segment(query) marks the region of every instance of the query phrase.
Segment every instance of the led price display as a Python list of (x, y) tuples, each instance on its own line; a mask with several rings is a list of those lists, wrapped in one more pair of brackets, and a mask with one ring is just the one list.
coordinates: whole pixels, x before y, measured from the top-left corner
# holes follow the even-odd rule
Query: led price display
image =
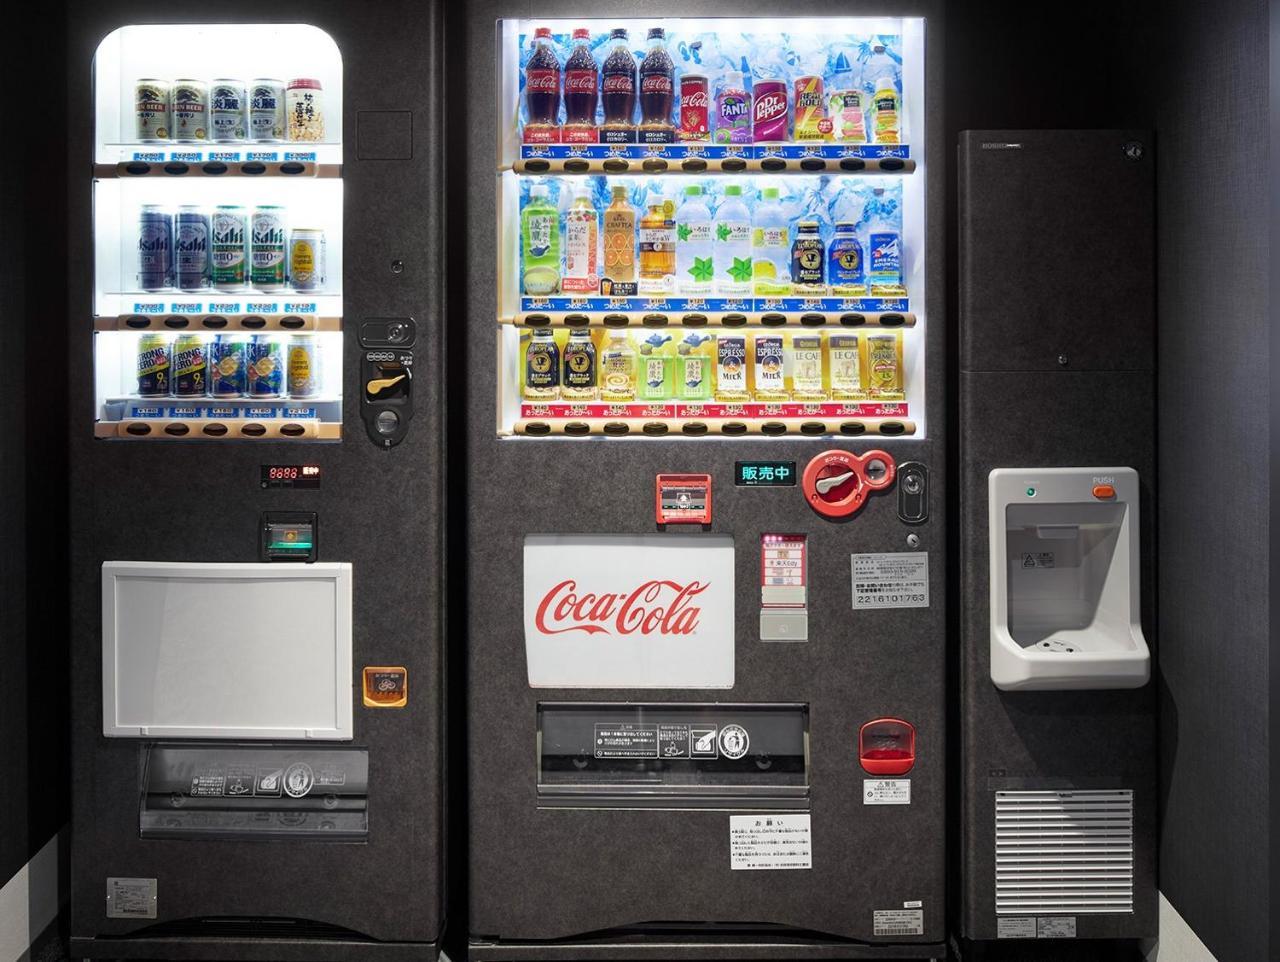
[(321, 468), (317, 465), (261, 465), (260, 482), (262, 488), (320, 488)]

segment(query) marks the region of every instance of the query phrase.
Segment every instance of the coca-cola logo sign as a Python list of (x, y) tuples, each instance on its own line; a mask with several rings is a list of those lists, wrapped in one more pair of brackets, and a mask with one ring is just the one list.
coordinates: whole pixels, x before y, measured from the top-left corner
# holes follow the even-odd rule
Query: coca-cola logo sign
[(549, 93), (559, 93), (559, 72), (555, 70), (541, 70), (531, 69), (526, 72), (526, 89), (530, 91)]
[(667, 94), (673, 92), (673, 83), (672, 78), (664, 74), (651, 74), (643, 76), (641, 88), (642, 93), (648, 93)]
[(524, 635), (530, 685), (534, 687), (589, 688), (732, 688), (734, 671), (734, 550), (732, 537), (717, 535), (532, 535), (525, 538), (523, 588)]
[(554, 586), (543, 598), (538, 607), (535, 622), (539, 630), (548, 635), (576, 631), (592, 634), (692, 634), (697, 627), (701, 609), (692, 604), (691, 599), (705, 591), (708, 586), (696, 581), (684, 584), (668, 580), (650, 580), (629, 591), (581, 592), (575, 580), (567, 579)]
[(565, 83), (565, 92), (594, 92), (596, 88), (596, 72), (588, 70), (571, 70), (566, 72)]
[(606, 75), (603, 81), (603, 91), (607, 93), (630, 93), (634, 91), (634, 76), (628, 73), (620, 74)]
[(689, 94), (683, 94), (680, 102), (682, 108), (691, 109), (701, 109), (706, 110), (709, 106), (709, 99), (706, 90), (698, 90)]

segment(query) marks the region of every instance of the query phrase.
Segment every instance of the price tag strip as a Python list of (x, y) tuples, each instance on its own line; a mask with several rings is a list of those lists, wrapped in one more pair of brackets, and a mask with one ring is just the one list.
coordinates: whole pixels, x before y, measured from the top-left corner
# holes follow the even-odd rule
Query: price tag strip
[(761, 640), (766, 641), (807, 641), (807, 536), (796, 534), (767, 534), (761, 537)]

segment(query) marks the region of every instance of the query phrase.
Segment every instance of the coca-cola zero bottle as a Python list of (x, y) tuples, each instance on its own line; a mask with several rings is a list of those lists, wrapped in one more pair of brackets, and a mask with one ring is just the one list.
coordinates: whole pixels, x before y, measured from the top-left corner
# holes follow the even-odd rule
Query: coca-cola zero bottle
[(549, 28), (541, 27), (535, 30), (533, 51), (525, 67), (525, 95), (527, 116), (523, 133), (523, 142), (528, 143), (554, 143), (559, 141), (558, 119), (560, 103), (560, 64), (551, 44), (551, 33)]
[(655, 27), (648, 31), (649, 47), (639, 68), (641, 120), (639, 139), (641, 143), (671, 143), (674, 139), (674, 125), (672, 121), (672, 110), (674, 98), (674, 64), (665, 46), (665, 33), (663, 28)]
[(628, 46), (628, 32), (622, 28), (614, 28), (610, 36), (611, 49), (602, 66), (602, 97), (604, 113), (604, 121), (600, 129), (600, 138), (602, 143), (632, 143), (635, 139), (635, 127), (634, 118), (637, 82), (637, 66), (635, 58)]
[(565, 65), (564, 92), (566, 119), (562, 140), (567, 143), (596, 143), (596, 110), (598, 91), (599, 70), (590, 49), (590, 31), (585, 28), (576, 28), (573, 33), (574, 47)]

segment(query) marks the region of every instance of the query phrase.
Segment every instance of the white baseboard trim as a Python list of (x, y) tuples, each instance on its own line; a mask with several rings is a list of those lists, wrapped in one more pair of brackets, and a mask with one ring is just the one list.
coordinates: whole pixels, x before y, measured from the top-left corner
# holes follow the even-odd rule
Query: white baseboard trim
[(32, 944), (57, 918), (68, 882), (60, 876), (61, 870), (60, 849), (66, 845), (65, 828), (44, 845), (37, 854), (0, 889), (0, 962), (15, 962), (26, 958)]
[(1161, 891), (1159, 895), (1159, 937), (1156, 944), (1146, 956), (1147, 962), (1216, 962), (1215, 958)]

